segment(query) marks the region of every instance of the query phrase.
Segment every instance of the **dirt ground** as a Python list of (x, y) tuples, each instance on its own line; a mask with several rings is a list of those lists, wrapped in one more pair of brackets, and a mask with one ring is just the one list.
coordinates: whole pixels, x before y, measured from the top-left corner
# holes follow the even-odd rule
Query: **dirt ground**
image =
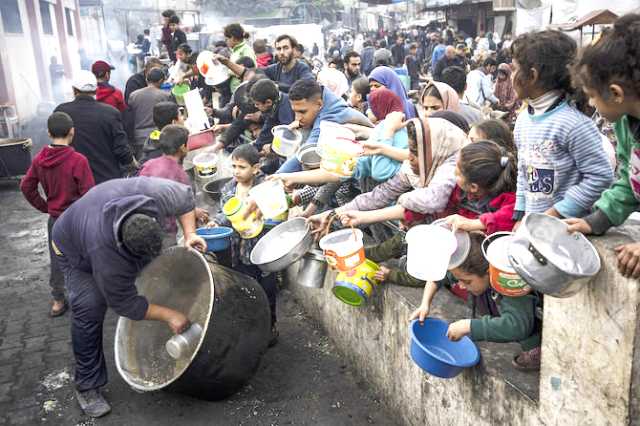
[(265, 354), (257, 373), (246, 387), (229, 399), (218, 402), (206, 402), (166, 392), (140, 394), (131, 390), (116, 372), (113, 360), (113, 338), (117, 318), (112, 312), (108, 315), (105, 326), (105, 346), (110, 378), (105, 394), (111, 403), (114, 411), (106, 417), (94, 420), (83, 416), (73, 396), (73, 361), (69, 331), (69, 312), (63, 318), (49, 319), (48, 255), (46, 248), (46, 215), (39, 213), (24, 200), (15, 181), (0, 181), (0, 354), (0, 424), (105, 425), (240, 425), (392, 425), (396, 423), (369, 388), (368, 384), (355, 377), (322, 330), (299, 307), (285, 288), (280, 294), (278, 309), (280, 342)]

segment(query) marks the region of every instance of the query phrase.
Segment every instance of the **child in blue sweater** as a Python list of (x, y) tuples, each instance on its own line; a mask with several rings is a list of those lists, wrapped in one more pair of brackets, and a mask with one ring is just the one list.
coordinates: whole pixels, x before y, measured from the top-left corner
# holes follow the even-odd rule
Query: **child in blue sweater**
[(525, 213), (533, 212), (544, 213), (560, 218), (581, 217), (588, 214), (601, 193), (613, 183), (613, 174), (598, 131), (594, 123), (570, 104), (568, 98), (571, 91), (571, 75), (568, 67), (576, 56), (576, 42), (567, 35), (558, 31), (543, 31), (520, 35), (511, 46), (514, 70), (513, 84), (519, 98), (527, 101), (528, 108), (518, 116), (514, 132), (515, 142), (518, 153), (518, 176), (514, 219), (521, 220)]

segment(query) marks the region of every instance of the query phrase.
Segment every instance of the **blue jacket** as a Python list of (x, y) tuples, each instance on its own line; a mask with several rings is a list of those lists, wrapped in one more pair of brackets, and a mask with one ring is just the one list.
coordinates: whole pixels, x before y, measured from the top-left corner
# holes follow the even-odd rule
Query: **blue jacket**
[(107, 303), (117, 314), (135, 320), (143, 320), (148, 308), (148, 302), (145, 297), (138, 295), (135, 283), (137, 275), (151, 259), (144, 259), (132, 255), (124, 248), (119, 233), (123, 220), (134, 212), (146, 214), (156, 218), (162, 224), (167, 217), (174, 216), (178, 217), (194, 209), (195, 201), (191, 188), (185, 185), (161, 178), (138, 177), (126, 179), (114, 179), (94, 187), (67, 209), (55, 223), (52, 233), (52, 239), (72, 267), (91, 275)]
[(256, 148), (260, 151), (264, 145), (272, 143), (273, 137), (271, 131), (273, 127), (280, 125), (287, 125), (293, 122), (295, 118), (295, 115), (291, 107), (287, 93), (280, 92), (280, 100), (274, 105), (273, 110), (269, 113), (263, 113), (264, 123), (260, 133), (255, 143)]
[(322, 88), (322, 96), (323, 106), (316, 116), (313, 126), (306, 143), (317, 143), (320, 133), (320, 125), (321, 121), (327, 121), (342, 124), (348, 123), (372, 126), (367, 117), (355, 109), (349, 107), (343, 99), (338, 97), (326, 88)]
[[(383, 155), (374, 155), (372, 156), (364, 156), (359, 158), (356, 169), (353, 176), (356, 180), (370, 177), (378, 182), (383, 182), (389, 179), (395, 175), (401, 167), (401, 163)], [(384, 127), (384, 120), (378, 124), (374, 130), (370, 140), (386, 144), (397, 148), (408, 149), (408, 136), (406, 128), (402, 128), (394, 134), (392, 139), (383, 139)]]

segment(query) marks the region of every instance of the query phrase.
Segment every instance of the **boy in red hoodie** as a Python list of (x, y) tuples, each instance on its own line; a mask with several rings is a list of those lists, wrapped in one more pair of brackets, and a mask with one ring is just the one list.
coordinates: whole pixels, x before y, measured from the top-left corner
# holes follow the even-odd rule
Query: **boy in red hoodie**
[[(48, 119), (48, 133), (53, 142), (41, 150), (34, 159), (20, 185), (22, 192), (29, 203), (41, 212), (49, 214), (48, 227), (48, 242), (51, 268), (50, 279), (51, 293), (53, 297), (53, 304), (49, 314), (53, 317), (61, 316), (67, 311), (67, 304), (64, 292), (64, 278), (57, 263), (57, 258), (51, 247), (51, 231), (56, 220), (70, 205), (96, 184), (86, 157), (74, 150), (70, 145), (74, 136), (73, 122), (70, 116), (63, 112), (55, 112)], [(46, 200), (41, 197), (38, 191), (38, 183), (43, 187)]]
[(96, 77), (98, 83), (98, 87), (96, 93), (96, 100), (112, 106), (122, 113), (127, 108), (122, 91), (116, 88), (109, 83), (111, 71), (116, 69), (105, 61), (100, 60), (93, 63), (91, 70)]

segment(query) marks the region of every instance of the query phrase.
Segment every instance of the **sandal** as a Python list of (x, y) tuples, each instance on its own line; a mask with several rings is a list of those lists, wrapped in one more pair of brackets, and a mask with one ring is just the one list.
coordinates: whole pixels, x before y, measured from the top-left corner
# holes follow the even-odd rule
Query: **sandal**
[(521, 352), (518, 356), (514, 358), (512, 362), (514, 367), (519, 370), (524, 371), (536, 371), (540, 370), (541, 360), (541, 348), (540, 346), (527, 351)]
[(55, 317), (58, 317), (64, 315), (68, 309), (68, 304), (66, 300), (64, 300), (62, 307), (58, 309), (54, 309), (52, 305), (52, 307), (49, 314), (51, 318)]

